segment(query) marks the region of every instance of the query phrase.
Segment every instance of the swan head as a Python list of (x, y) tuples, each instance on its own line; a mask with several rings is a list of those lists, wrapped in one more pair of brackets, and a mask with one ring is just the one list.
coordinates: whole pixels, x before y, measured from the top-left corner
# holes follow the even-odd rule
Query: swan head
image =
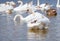
[(30, 5), (30, 7), (28, 3), (26, 9), (27, 13), (33, 14), (35, 10), (36, 11), (37, 10)]
[(49, 16), (56, 16), (57, 14), (56, 9), (50, 9), (46, 11), (48, 17)]
[(32, 10), (28, 9), (27, 8), (27, 13), (33, 14), (34, 12)]

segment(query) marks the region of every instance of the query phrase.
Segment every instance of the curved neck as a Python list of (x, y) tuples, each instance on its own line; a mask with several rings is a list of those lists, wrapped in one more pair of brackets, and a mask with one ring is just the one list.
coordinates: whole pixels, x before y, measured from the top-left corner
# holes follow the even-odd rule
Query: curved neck
[(18, 3), (21, 5), (19, 6), (23, 5), (23, 2), (22, 1), (18, 1)]
[(23, 16), (19, 14), (17, 14), (16, 16), (15, 14), (14, 21), (15, 21), (18, 16), (19, 16), (22, 21), (24, 20)]
[(23, 4), (22, 0), (20, 5), (24, 5)]

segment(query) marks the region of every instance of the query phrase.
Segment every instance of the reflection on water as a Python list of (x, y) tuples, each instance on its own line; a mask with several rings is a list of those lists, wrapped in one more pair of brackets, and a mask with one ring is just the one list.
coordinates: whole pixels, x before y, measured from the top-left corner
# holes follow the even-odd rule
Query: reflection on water
[(42, 30), (37, 27), (32, 27), (32, 28), (28, 30), (28, 40), (32, 39), (37, 40), (44, 40), (45, 39), (48, 32), (48, 29), (46, 29)]

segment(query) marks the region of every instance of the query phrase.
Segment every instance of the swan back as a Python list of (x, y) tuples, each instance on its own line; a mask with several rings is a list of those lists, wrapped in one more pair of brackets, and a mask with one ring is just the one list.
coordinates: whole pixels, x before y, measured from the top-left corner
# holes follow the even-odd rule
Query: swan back
[[(33, 16), (33, 14), (28, 15), (25, 19), (25, 20), (28, 24), (26, 25), (29, 27), (37, 26), (42, 22), (48, 25), (50, 21), (49, 20), (48, 18), (41, 14), (37, 12), (35, 12)], [(35, 20), (36, 20), (36, 21), (35, 22)]]
[(19, 5), (18, 7), (14, 8), (14, 11), (23, 11), (27, 10), (27, 4), (21, 5), (23, 6)]
[(0, 6), (0, 12), (1, 12), (5, 11), (9, 9), (13, 9), (13, 7), (9, 5), (1, 4), (3, 6)]

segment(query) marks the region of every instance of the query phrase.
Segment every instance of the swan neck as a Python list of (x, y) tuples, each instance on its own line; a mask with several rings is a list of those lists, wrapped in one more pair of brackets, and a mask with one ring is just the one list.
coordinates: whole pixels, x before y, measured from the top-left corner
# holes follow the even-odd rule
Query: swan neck
[(57, 5), (59, 5), (59, 0), (57, 0)]
[(20, 5), (23, 5), (23, 3), (24, 2), (20, 1)]
[(16, 15), (15, 15), (14, 19), (15, 21), (18, 16), (19, 16), (22, 21), (24, 19), (22, 15), (18, 14)]
[(23, 5), (23, 2), (21, 2), (21, 5)]
[(37, 6), (39, 6), (39, 0), (37, 0)]

